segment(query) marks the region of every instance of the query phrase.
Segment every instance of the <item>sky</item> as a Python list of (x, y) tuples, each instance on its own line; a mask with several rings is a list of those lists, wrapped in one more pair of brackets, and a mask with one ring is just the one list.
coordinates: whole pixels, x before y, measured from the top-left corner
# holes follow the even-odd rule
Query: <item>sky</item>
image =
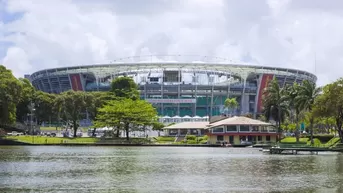
[(18, 77), (48, 68), (110, 62), (117, 58), (141, 55), (194, 55), (219, 57), (234, 61), (259, 65), (292, 68), (308, 71), (317, 75), (319, 85), (324, 85), (343, 76), (343, 0), (206, 0), (0, 0), (0, 63), (12, 70), (14, 74)]

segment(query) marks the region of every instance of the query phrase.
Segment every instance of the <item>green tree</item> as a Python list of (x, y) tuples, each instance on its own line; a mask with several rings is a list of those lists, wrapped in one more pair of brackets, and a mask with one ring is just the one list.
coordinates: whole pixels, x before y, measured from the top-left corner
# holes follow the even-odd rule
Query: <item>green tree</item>
[(343, 135), (342, 131), (343, 117), (343, 79), (339, 79), (333, 83), (329, 84), (324, 87), (322, 91), (323, 91), (316, 99), (314, 105), (312, 109), (314, 116), (329, 118), (331, 117), (335, 119), (336, 129), (338, 133), (342, 144), (343, 142)]
[(267, 120), (267, 121), (272, 117), (277, 123), (279, 136), (281, 136), (281, 124), (285, 119), (286, 116), (289, 115), (289, 110), (288, 97), (286, 89), (280, 87), (278, 82), (276, 78), (274, 78), (274, 79), (268, 82), (268, 86), (266, 88), (263, 93), (263, 109), (264, 115)]
[[(89, 95), (88, 99), (87, 104), (89, 104), (88, 113), (89, 111), (90, 117), (93, 121), (97, 116), (98, 112), (98, 109), (102, 107), (105, 103), (111, 99), (112, 99), (113, 94), (112, 94), (108, 92), (90, 92)], [(92, 134), (92, 136), (95, 136), (96, 128), (96, 126), (94, 126)]]
[(152, 130), (158, 131), (158, 136), (160, 136), (160, 131), (163, 131), (163, 128), (166, 126), (162, 123), (157, 121), (155, 122), (153, 122), (152, 126)]
[(74, 137), (76, 137), (79, 124), (78, 123), (81, 118), (83, 118), (82, 116), (86, 111), (89, 106), (89, 104), (87, 104), (87, 101), (92, 101), (88, 98), (91, 96), (87, 94), (87, 93), (79, 91), (74, 91), (70, 90), (62, 93), (56, 97), (55, 104), (56, 109), (58, 109), (62, 119), (65, 119), (65, 121), (71, 121), (72, 123), (73, 128), (74, 132)]
[(22, 94), (16, 107), (16, 115), (17, 121), (21, 122), (21, 121), (25, 120), (25, 117), (26, 119), (29, 112), (30, 114), (30, 110), (28, 107), (33, 100), (34, 94), (35, 94), (35, 90), (34, 88), (28, 79), (20, 78), (18, 79), (19, 83), (21, 84)]
[[(314, 82), (311, 82), (307, 80), (304, 80), (301, 85), (300, 85), (297, 93), (298, 93), (295, 99), (297, 104), (296, 105), (299, 109), (303, 109), (308, 112), (311, 112), (314, 106), (316, 98), (318, 97), (321, 91), (321, 88), (318, 88)], [(310, 128), (311, 142), (312, 146), (314, 144), (313, 137), (313, 132), (314, 114), (312, 113), (309, 114)]]
[(35, 106), (35, 113), (34, 111), (38, 124), (41, 125), (43, 121), (44, 122), (53, 121), (58, 121), (57, 116), (58, 118), (58, 113), (54, 108), (54, 102), (56, 99), (57, 95), (44, 92), (40, 91), (36, 91), (34, 94), (33, 99), (33, 103)]
[(227, 98), (224, 103), (224, 105), (227, 109), (228, 107), (228, 111), (230, 108), (231, 110), (232, 115), (237, 108), (238, 108), (239, 104), (236, 99), (237, 98)]
[(13, 76), (12, 72), (4, 67), (5, 66), (0, 65), (0, 124), (12, 124), (15, 122), (16, 118), (16, 111), (17, 111), (16, 107), (17, 105), (20, 101), (22, 93), (22, 84)]
[(111, 92), (118, 98), (129, 98), (134, 100), (139, 99), (139, 95), (138, 86), (131, 77), (120, 77), (118, 78), (114, 79), (111, 84)]
[(123, 129), (126, 133), (127, 140), (129, 140), (129, 135), (130, 131), (137, 130), (137, 127), (146, 126), (152, 126), (156, 123), (157, 119), (157, 113), (155, 108), (149, 103), (143, 100), (121, 99), (123, 100), (116, 100), (110, 101), (105, 105), (101, 108), (100, 108), (95, 122), (96, 125), (105, 126), (115, 127), (119, 129)]
[[(299, 102), (297, 101), (299, 93), (299, 89), (300, 87), (298, 83), (295, 83), (291, 86), (289, 86), (285, 87), (286, 93), (286, 99), (288, 102), (290, 110), (290, 117), (293, 123), (294, 122), (295, 122), (295, 129), (296, 141), (299, 142), (300, 135), (299, 124), (299, 118), (300, 114), (302, 111), (303, 110), (299, 104)], [(293, 121), (294, 119), (295, 121)]]

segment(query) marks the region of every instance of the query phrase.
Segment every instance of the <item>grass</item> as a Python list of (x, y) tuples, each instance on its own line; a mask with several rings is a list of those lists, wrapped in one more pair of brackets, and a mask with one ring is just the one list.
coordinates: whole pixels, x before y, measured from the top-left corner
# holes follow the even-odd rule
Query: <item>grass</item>
[(174, 137), (161, 136), (159, 137), (154, 137), (154, 139), (158, 142), (174, 142), (176, 138)]
[(95, 143), (99, 141), (99, 139), (97, 138), (83, 137), (85, 138), (69, 138), (55, 137), (37, 136), (6, 136), (5, 139), (9, 139), (14, 140), (21, 142), (33, 144), (52, 144), (71, 143)]
[(308, 146), (317, 147), (330, 147), (334, 146), (338, 143), (340, 139), (338, 137), (334, 137), (326, 143), (322, 143), (318, 138), (315, 138), (313, 139), (314, 143), (315, 144), (311, 145), (311, 140), (308, 138), (301, 138), (299, 139), (299, 143), (296, 143), (296, 138), (294, 137), (287, 137), (281, 140), (281, 144), (284, 146), (290, 145), (297, 146), (305, 146), (310, 147)]
[[(296, 143), (296, 137), (287, 137), (283, 139), (282, 138), (281, 143)], [(302, 143), (307, 143), (309, 140), (309, 138), (299, 138), (299, 142)]]
[[(56, 127), (40, 127), (41, 132), (42, 131), (59, 131), (61, 130), (61, 127), (57, 127), (57, 130), (56, 129)], [(78, 128), (80, 129), (84, 132), (87, 132), (88, 130), (88, 128)]]

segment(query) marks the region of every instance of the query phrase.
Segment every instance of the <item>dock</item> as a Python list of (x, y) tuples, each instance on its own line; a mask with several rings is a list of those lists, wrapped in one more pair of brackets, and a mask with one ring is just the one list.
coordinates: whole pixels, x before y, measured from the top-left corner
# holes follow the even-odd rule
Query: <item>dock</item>
[(341, 150), (324, 147), (283, 147), (272, 147), (269, 149), (269, 153), (272, 154), (282, 154), (287, 153), (294, 154), (298, 154), (298, 152), (309, 152), (312, 154), (318, 154), (318, 152), (341, 152)]

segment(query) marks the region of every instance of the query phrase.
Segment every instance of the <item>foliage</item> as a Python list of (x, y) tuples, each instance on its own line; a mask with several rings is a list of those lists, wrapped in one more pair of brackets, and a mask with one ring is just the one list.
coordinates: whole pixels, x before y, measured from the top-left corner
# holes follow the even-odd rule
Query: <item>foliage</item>
[(45, 121), (45, 122), (50, 121), (58, 121), (57, 118), (57, 114), (55, 110), (54, 102), (56, 99), (56, 95), (47, 93), (40, 91), (38, 91), (34, 93), (33, 99), (33, 103), (35, 106), (35, 111), (34, 113), (37, 119), (38, 124), (40, 124)]
[(156, 121), (152, 123), (152, 130), (158, 131), (162, 131), (165, 126), (164, 124), (159, 122), (156, 120)]
[(12, 124), (14, 123), (16, 119), (17, 105), (21, 101), (22, 95), (22, 84), (13, 76), (12, 72), (4, 67), (5, 66), (0, 65), (0, 123), (3, 124)]
[(111, 91), (115, 96), (115, 97), (128, 99), (129, 98), (133, 100), (139, 99), (139, 95), (138, 86), (131, 77), (120, 77), (115, 79), (114, 80), (111, 84)]
[(329, 118), (331, 117), (335, 119), (336, 127), (336, 131), (337, 129), (338, 133), (342, 143), (343, 141), (342, 125), (343, 123), (343, 88), (342, 90), (343, 83), (343, 79), (339, 79), (333, 83), (326, 85), (323, 89), (323, 93), (315, 100), (313, 109), (313, 115), (316, 116), (324, 118)]
[(77, 133), (78, 127), (78, 122), (80, 119), (82, 115), (87, 109), (89, 106), (86, 101), (91, 101), (91, 95), (88, 94), (84, 92), (76, 91), (71, 91), (71, 90), (62, 93), (58, 95), (55, 101), (55, 105), (59, 111), (62, 115), (62, 119), (66, 121), (72, 121), (73, 128), (74, 132), (74, 136), (75, 138)]
[(28, 113), (30, 113), (30, 109), (28, 107), (32, 101), (33, 101), (34, 97), (35, 90), (33, 86), (28, 79), (20, 78), (18, 80), (21, 86), (21, 89), (22, 95), (20, 98), (16, 108), (17, 109), (16, 113), (16, 117), (17, 121), (25, 120), (25, 117), (26, 119)]
[(199, 141), (203, 141), (207, 142), (208, 138), (208, 136), (206, 135), (202, 137), (199, 137), (198, 139)]
[(195, 144), (199, 143), (195, 140), (187, 140), (187, 142), (185, 143), (190, 144)]
[(239, 104), (240, 103), (238, 103), (236, 98), (227, 98), (224, 103), (224, 106), (229, 109), (231, 109), (231, 113), (232, 113), (238, 108)]
[(304, 80), (302, 84), (299, 87), (296, 98), (295, 97), (296, 106), (300, 109), (310, 112), (309, 115), (308, 113), (310, 124), (311, 142), (313, 145), (313, 131), (314, 115), (312, 112), (312, 110), (314, 106), (316, 98), (318, 97), (321, 90), (321, 88), (317, 88), (316, 84), (307, 80)]
[(187, 135), (186, 138), (187, 142), (189, 140), (196, 140), (196, 136), (194, 135)]
[(272, 117), (277, 123), (278, 127), (278, 131), (280, 134), (281, 130), (281, 124), (285, 119), (286, 116), (289, 115), (289, 109), (288, 100), (289, 98), (287, 94), (287, 89), (285, 88), (281, 88), (276, 78), (274, 78), (274, 79), (268, 82), (268, 87), (264, 90), (263, 95), (263, 109), (265, 118), (268, 120)]
[(103, 107), (99, 109), (99, 112), (95, 122), (96, 126), (106, 126), (115, 127), (119, 130), (124, 130), (126, 133), (127, 140), (129, 140), (129, 132), (133, 130), (137, 130), (137, 128), (148, 126), (152, 126), (156, 123), (157, 119), (157, 113), (155, 108), (149, 103), (143, 100), (121, 99), (123, 100), (110, 101)]

